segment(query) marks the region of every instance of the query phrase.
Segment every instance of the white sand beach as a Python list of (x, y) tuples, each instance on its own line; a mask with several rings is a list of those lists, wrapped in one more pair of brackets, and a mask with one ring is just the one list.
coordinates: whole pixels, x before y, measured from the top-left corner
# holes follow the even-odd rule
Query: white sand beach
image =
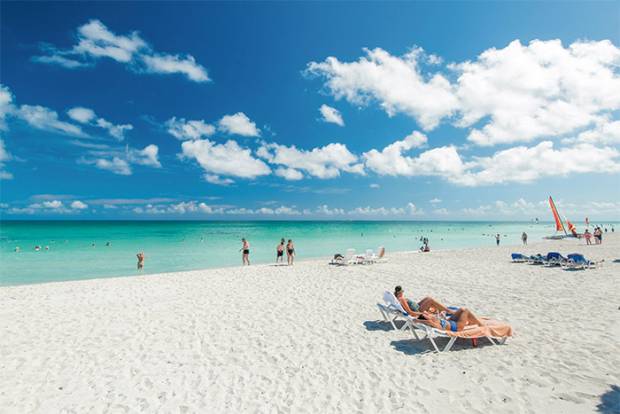
[[(620, 365), (620, 262), (620, 236), (608, 234), (602, 246), (585, 246), (583, 241), (570, 240), (542, 242), (525, 247), (507, 246), (425, 253), (388, 253), (388, 263), (342, 267), (327, 265), (328, 259), (301, 261), (292, 267), (269, 265), (0, 288), (0, 413), (97, 413), (140, 412), (277, 413), (387, 412), (560, 413), (618, 412)], [(483, 339), (475, 349), (468, 340), (458, 341), (451, 352), (434, 353), (428, 341), (416, 343), (407, 332), (389, 330), (375, 307), (383, 292), (401, 283), (408, 297), (417, 300), (428, 294), (447, 304), (467, 306), (479, 315), (490, 316), (511, 324), (516, 334), (502, 346), (487, 345)], [(582, 271), (510, 263), (510, 252), (519, 251), (530, 254), (555, 250), (565, 254), (577, 251), (594, 260), (606, 260), (601, 268)]]

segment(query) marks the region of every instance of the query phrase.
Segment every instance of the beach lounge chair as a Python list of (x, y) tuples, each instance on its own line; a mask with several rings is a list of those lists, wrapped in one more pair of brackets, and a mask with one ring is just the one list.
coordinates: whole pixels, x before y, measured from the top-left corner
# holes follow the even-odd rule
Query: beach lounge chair
[(362, 264), (365, 256), (357, 255), (355, 249), (347, 249), (345, 255), (344, 259), (344, 263), (348, 265), (353, 264)]
[(520, 253), (513, 253), (511, 254), (512, 262), (517, 263), (523, 263), (528, 261), (528, 257)]
[(595, 268), (598, 264), (585, 258), (582, 254), (575, 253), (567, 255), (567, 260), (564, 265), (568, 269), (574, 270), (578, 269), (582, 269)]
[[(457, 332), (441, 330), (431, 327), (420, 322), (419, 320), (409, 317), (405, 323), (405, 327), (401, 328), (403, 330), (407, 327), (409, 327), (415, 339), (419, 341), (424, 339), (428, 339), (436, 352), (445, 352), (450, 350), (458, 338), (469, 339), (476, 340), (480, 338), (486, 338), (494, 345), (501, 345), (505, 343), (508, 337), (512, 336), (512, 328), (508, 324), (487, 318), (481, 318), (484, 322), (484, 326), (469, 326), (462, 330)], [(441, 337), (450, 338), (442, 351), (434, 340)], [(419, 333), (423, 334), (422, 338)]]
[[(396, 320), (401, 319), (406, 320), (409, 316), (402, 307), (402, 306), (396, 298), (392, 292), (385, 291), (383, 295), (383, 299), (384, 303), (377, 303), (377, 306), (384, 320), (385, 321), (390, 323), (395, 330), (399, 330), (395, 323)], [(406, 329), (408, 325), (404, 324), (400, 329)]]
[(528, 263), (536, 265), (544, 265), (546, 257), (541, 255), (542, 254), (535, 254), (537, 255), (533, 255), (529, 256), (528, 261)]
[(376, 256), (373, 251), (372, 249), (367, 249), (362, 261), (363, 264), (371, 264), (375, 263), (375, 260)]
[(382, 263), (387, 261), (387, 259), (385, 257), (385, 247), (381, 246), (379, 248), (378, 246), (377, 252), (378, 252), (376, 256), (374, 256), (374, 262), (378, 263)]
[[(449, 351), (458, 338), (462, 338), (475, 340), (479, 338), (487, 338), (492, 344), (497, 345), (504, 344), (508, 337), (512, 335), (512, 328), (507, 324), (487, 318), (481, 318), (485, 321), (485, 326), (472, 326), (460, 331), (455, 332), (440, 330), (422, 323), (417, 319), (410, 316), (406, 313), (397, 299), (391, 292), (387, 291), (383, 294), (384, 304), (377, 303), (377, 305), (385, 321), (390, 323), (394, 329), (403, 331), (409, 329), (416, 340), (420, 341), (427, 338), (436, 352)], [(441, 337), (451, 338), (443, 349), (439, 348), (435, 340), (435, 339)], [(400, 319), (405, 321), (404, 325), (399, 329), (394, 322)]]
[(544, 262), (545, 265), (550, 267), (553, 266), (561, 266), (565, 264), (568, 260), (567, 258), (563, 256), (558, 252), (548, 252)]

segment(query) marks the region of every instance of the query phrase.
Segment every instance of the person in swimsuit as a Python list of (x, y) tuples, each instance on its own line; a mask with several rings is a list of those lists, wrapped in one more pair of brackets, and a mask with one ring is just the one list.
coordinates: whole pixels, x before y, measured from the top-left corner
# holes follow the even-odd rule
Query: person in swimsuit
[(463, 330), (467, 326), (473, 325), (482, 326), (483, 324), (471, 311), (466, 308), (461, 308), (449, 316), (445, 316), (441, 314), (435, 314), (428, 312), (422, 312), (423, 318), (419, 318), (420, 322), (438, 329), (455, 332)]
[(279, 263), (283, 262), (283, 257), (285, 246), (285, 240), (283, 237), (280, 242), (277, 246), (277, 250), (276, 263), (281, 262)]
[(500, 245), (500, 241), (501, 237), (500, 234), (496, 234), (495, 238), (496, 240), (496, 245), (498, 246)]
[(523, 232), (521, 237), (522, 239), (523, 245), (527, 245), (527, 239), (528, 237), (526, 232)]
[(143, 252), (140, 252), (136, 255), (138, 260), (137, 265), (137, 269), (139, 270), (143, 269), (144, 264), (145, 256)]
[(288, 265), (292, 265), (294, 261), (295, 251), (293, 241), (290, 239), (289, 239), (286, 247), (287, 253), (287, 257)]
[(449, 313), (459, 308), (449, 308), (430, 297), (426, 297), (417, 303), (405, 297), (404, 291), (401, 286), (395, 286), (394, 294), (405, 311), (411, 316), (417, 317), (421, 316), (423, 312), (440, 313)]
[(249, 251), (250, 246), (249, 242), (244, 238), (242, 238), (242, 248), (239, 250), (242, 251), (242, 261), (243, 265), (250, 265), (249, 258), (250, 249)]

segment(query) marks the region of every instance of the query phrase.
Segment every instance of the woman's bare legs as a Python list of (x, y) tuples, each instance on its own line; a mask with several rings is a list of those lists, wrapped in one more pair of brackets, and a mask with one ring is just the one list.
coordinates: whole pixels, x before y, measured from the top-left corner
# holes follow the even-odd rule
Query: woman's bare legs
[(447, 307), (442, 304), (438, 302), (434, 299), (430, 297), (424, 297), (418, 304), (420, 308), (420, 311), (431, 311), (434, 307), (434, 311), (432, 313), (440, 312), (444, 312), (448, 311)]
[(455, 312), (451, 319), (457, 322), (457, 328), (459, 331), (463, 329), (469, 325), (475, 325), (482, 326), (483, 324), (468, 308), (462, 308)]

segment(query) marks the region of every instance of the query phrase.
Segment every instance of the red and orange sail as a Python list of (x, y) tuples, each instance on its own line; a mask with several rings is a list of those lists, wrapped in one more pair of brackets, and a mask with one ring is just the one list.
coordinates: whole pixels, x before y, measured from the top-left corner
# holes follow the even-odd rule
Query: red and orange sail
[(550, 195), (549, 200), (550, 206), (555, 220), (556, 226), (556, 231), (562, 231), (566, 234), (566, 230), (559, 215), (557, 211), (557, 209), (553, 201), (551, 196)]
[(578, 237), (578, 233), (577, 233), (575, 225), (573, 225), (567, 218), (566, 221), (568, 226), (568, 230), (575, 236)]

